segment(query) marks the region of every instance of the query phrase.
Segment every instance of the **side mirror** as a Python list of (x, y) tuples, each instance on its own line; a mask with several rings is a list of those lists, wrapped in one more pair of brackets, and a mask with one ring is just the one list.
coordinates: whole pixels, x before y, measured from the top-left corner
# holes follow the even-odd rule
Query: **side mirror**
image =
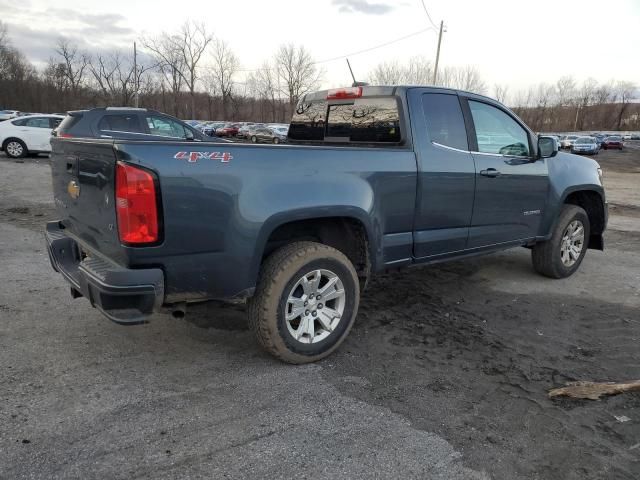
[(554, 137), (546, 136), (542, 136), (538, 138), (538, 150), (540, 158), (550, 158), (556, 156), (559, 148), (557, 139)]
[(193, 132), (189, 130), (186, 130), (185, 137), (186, 140), (189, 141), (193, 141), (195, 137), (194, 136)]

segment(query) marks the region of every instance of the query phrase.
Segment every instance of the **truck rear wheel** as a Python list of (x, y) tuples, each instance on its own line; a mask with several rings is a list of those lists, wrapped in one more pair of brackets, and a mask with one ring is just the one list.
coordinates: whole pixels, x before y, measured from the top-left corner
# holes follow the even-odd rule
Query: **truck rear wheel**
[(342, 343), (354, 323), (359, 303), (359, 282), (354, 267), (348, 258), (336, 249), (319, 243), (305, 241), (292, 243), (277, 250), (266, 259), (261, 270), (255, 294), (248, 304), (249, 325), (262, 347), (279, 359), (288, 363), (299, 364), (317, 361), (329, 355)]
[(532, 260), (534, 268), (540, 274), (553, 278), (565, 278), (573, 274), (579, 267), (586, 253), (590, 231), (590, 225), (587, 213), (579, 206), (567, 204), (563, 207), (551, 237), (548, 241), (542, 242), (535, 245), (532, 250)]

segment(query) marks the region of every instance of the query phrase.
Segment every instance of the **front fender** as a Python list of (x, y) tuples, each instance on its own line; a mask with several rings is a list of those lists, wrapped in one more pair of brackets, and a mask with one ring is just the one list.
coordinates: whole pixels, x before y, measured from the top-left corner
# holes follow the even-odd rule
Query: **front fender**
[(561, 210), (570, 194), (580, 191), (594, 191), (601, 197), (603, 205), (607, 204), (604, 187), (598, 173), (599, 164), (594, 160), (586, 157), (560, 152), (556, 156), (548, 159), (548, 168), (550, 185), (547, 206), (539, 234), (545, 239), (549, 238), (554, 228)]

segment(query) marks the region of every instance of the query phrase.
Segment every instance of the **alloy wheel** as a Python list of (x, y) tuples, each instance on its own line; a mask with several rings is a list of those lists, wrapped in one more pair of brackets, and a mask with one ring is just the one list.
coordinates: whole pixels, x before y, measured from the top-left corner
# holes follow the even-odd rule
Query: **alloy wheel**
[(346, 298), (344, 286), (338, 275), (329, 270), (319, 269), (307, 273), (298, 279), (290, 291), (286, 300), (285, 311), (285, 320), (289, 333), (299, 342), (307, 344), (316, 343), (326, 339), (336, 328), (340, 322), (344, 313)]

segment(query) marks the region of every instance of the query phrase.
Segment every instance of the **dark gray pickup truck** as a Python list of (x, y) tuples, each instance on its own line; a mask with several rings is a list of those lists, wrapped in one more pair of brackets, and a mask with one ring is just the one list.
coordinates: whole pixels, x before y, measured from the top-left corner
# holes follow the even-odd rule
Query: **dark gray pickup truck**
[(120, 323), (144, 323), (153, 312), (168, 308), (181, 317), (188, 303), (209, 300), (247, 302), (249, 322), (263, 348), (290, 363), (312, 362), (328, 355), (343, 341), (355, 321), (361, 292), (371, 274), (392, 268), (438, 262), (514, 247), (530, 247), (535, 270), (551, 278), (567, 277), (577, 270), (588, 248), (603, 249), (603, 234), (607, 221), (607, 205), (598, 164), (593, 160), (558, 152), (555, 138), (537, 137), (509, 109), (486, 97), (446, 88), (399, 87), (357, 87), (317, 92), (303, 97), (293, 115), (287, 146), (250, 145), (179, 141), (152, 141), (75, 138), (62, 132), (52, 140), (52, 170), (55, 201), (60, 220), (46, 224), (46, 238), (52, 265), (70, 283), (73, 297), (84, 296), (110, 319)]

